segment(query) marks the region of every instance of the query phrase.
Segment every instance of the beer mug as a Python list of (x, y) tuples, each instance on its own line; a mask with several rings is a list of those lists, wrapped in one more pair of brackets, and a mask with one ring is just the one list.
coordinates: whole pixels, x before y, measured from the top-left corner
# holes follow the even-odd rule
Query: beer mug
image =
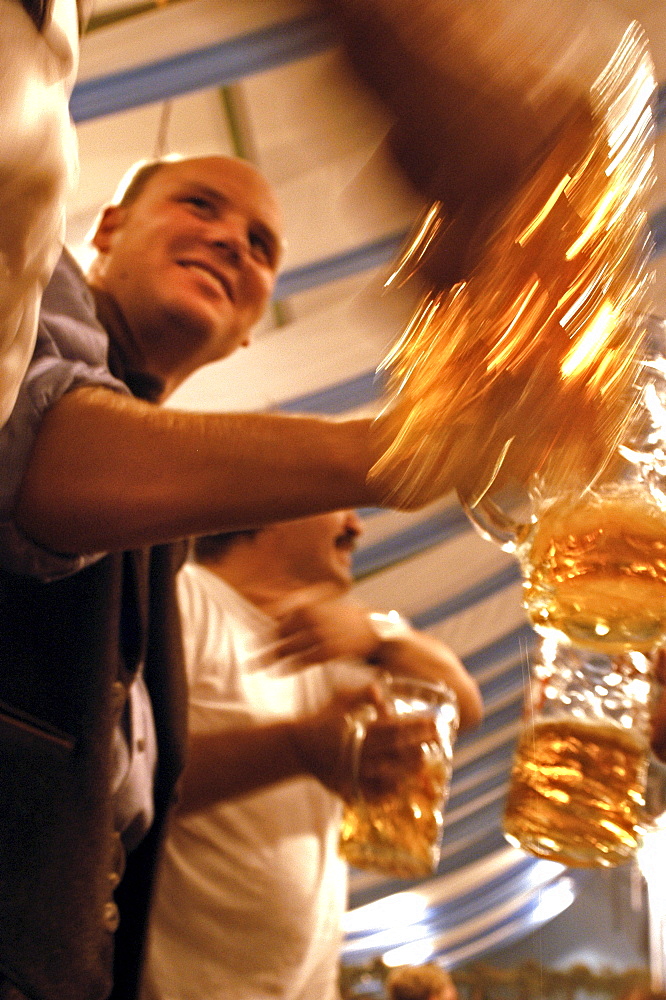
[(666, 642), (666, 342), (664, 321), (650, 317), (645, 323), (637, 385), (623, 437), (605, 468), (589, 484), (571, 461), (568, 480), (549, 477), (548, 468), (532, 477), (526, 490), (512, 493), (508, 488), (494, 496), (491, 490), (476, 504), (463, 503), (472, 522), (482, 534), (518, 557), (524, 578), (524, 603), (533, 626), (542, 634), (554, 629), (573, 643), (611, 655), (630, 650), (647, 652)]
[[(380, 453), (368, 476), (392, 506), (421, 507), (456, 486), (473, 507), (510, 480), (523, 484), (536, 471), (548, 472), (548, 492), (574, 468), (587, 486), (615, 451), (634, 393), (654, 265), (646, 222), (654, 159), (653, 99), (656, 83), (644, 35), (632, 24), (603, 70), (584, 86), (583, 107), (563, 124), (551, 150), (506, 203), (474, 250), (476, 262), (464, 279), (451, 287), (430, 277), (426, 263), (446, 259), (450, 239), (458, 231), (444, 206), (436, 202), (422, 217), (389, 282), (401, 282), (426, 270), (426, 287), (403, 333), (384, 360), (386, 404), (373, 425), (374, 445)], [(563, 78), (571, 79), (595, 65), (586, 39), (568, 51), (574, 59)], [(516, 30), (523, 23), (525, 4), (503, 4), (502, 13), (514, 12)], [(561, 40), (574, 41), (573, 25), (564, 17)], [(459, 5), (473, 21), (479, 16), (477, 2)], [(549, 89), (536, 73), (534, 83)], [(558, 3), (548, 14), (557, 18)]]
[(632, 651), (615, 657), (559, 643), (554, 632), (544, 639), (532, 667), (525, 722), (512, 770), (504, 818), (506, 840), (538, 856), (576, 867), (613, 867), (631, 858), (639, 845), (645, 822), (645, 791), (648, 769), (652, 664), (647, 656)]
[(341, 855), (354, 867), (375, 869), (397, 877), (412, 878), (429, 875), (438, 865), (443, 827), (443, 812), (448, 795), (453, 747), (458, 727), (459, 716), (456, 696), (446, 685), (407, 677), (384, 676), (382, 680), (384, 698), (389, 712), (397, 716), (418, 713), (428, 714), (436, 721), (437, 739), (421, 744), (421, 758), (414, 770), (404, 774), (395, 791), (377, 798), (367, 799), (360, 788), (359, 775), (364, 742), (368, 728), (378, 716), (374, 705), (363, 705), (353, 713), (350, 752), (353, 792), (344, 806), (339, 845)]

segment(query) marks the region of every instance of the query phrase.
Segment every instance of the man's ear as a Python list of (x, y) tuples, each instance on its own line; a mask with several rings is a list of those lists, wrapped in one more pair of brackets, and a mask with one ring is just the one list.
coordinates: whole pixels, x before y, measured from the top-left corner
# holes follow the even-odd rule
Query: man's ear
[(107, 253), (110, 248), (112, 240), (114, 235), (124, 222), (127, 214), (127, 208), (119, 205), (110, 205), (103, 209), (101, 214), (91, 242), (100, 253)]

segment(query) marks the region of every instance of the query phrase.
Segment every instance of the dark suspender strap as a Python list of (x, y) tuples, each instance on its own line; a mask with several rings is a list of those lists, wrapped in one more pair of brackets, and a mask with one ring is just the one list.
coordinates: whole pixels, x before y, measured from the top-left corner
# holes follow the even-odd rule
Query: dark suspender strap
[[(54, 0), (19, 0), (34, 22), (37, 28), (41, 31), (44, 25), (47, 24), (51, 14)], [(81, 33), (83, 32), (91, 13), (93, 0), (76, 0), (78, 13), (79, 27)]]
[(40, 31), (50, 14), (53, 4), (53, 0), (20, 0), (23, 6), (32, 19)]

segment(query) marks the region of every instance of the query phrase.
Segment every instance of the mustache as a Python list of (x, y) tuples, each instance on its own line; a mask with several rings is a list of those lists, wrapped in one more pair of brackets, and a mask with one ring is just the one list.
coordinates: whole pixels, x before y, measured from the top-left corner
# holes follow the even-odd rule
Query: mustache
[(335, 542), (336, 547), (355, 549), (356, 543), (359, 533), (352, 529), (347, 529), (336, 537)]

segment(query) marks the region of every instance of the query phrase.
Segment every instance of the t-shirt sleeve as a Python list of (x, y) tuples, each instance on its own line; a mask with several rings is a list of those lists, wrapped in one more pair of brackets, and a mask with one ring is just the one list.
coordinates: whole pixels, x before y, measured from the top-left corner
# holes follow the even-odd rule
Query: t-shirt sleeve
[(202, 581), (200, 568), (192, 564), (185, 564), (178, 575), (178, 598), (181, 617), (186, 668), (188, 681), (188, 725), (191, 732), (207, 732), (223, 727), (231, 728), (251, 725), (255, 721), (253, 712), (241, 687), (237, 625), (220, 599), (213, 599)]
[(205, 641), (209, 627), (209, 601), (194, 573), (190, 564), (186, 563), (179, 572), (177, 578), (177, 590), (179, 610), (181, 621), (186, 672), (190, 691), (194, 686), (205, 655)]
[(29, 539), (13, 521), (13, 511), (39, 426), (46, 411), (66, 393), (81, 386), (105, 386), (111, 391), (129, 394), (127, 387), (112, 375), (107, 365), (108, 337), (96, 319), (92, 297), (80, 271), (71, 257), (65, 251), (43, 296), (36, 347), (9, 420), (0, 432), (0, 567), (10, 572), (51, 580), (70, 575), (97, 560), (103, 553), (83, 556), (52, 552)]

